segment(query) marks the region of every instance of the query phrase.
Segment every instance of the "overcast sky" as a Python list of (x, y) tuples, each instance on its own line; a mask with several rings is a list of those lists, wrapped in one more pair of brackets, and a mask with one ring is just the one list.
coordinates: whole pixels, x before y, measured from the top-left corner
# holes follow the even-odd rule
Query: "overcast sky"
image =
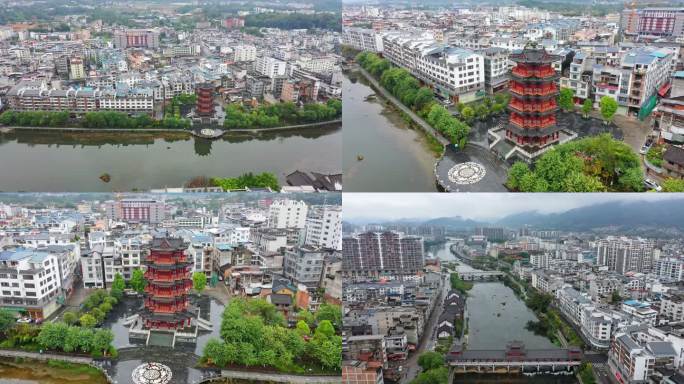
[(655, 201), (669, 199), (682, 198), (681, 194), (653, 193), (597, 193), (593, 194), (585, 193), (578, 194), (570, 193), (532, 193), (528, 194), (508, 193), (465, 193), (459, 194), (451, 193), (343, 193), (343, 214), (344, 220), (359, 222), (383, 220), (410, 219), (424, 219), (459, 216), (472, 219), (485, 221), (498, 219), (511, 214), (536, 210), (542, 213), (551, 213), (562, 212), (578, 207), (614, 201)]

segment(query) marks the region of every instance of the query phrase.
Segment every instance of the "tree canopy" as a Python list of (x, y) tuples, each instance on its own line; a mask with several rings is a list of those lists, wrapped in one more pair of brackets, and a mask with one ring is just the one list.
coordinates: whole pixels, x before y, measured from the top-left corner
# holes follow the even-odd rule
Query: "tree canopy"
[(597, 192), (601, 191), (622, 192), (637, 192), (643, 190), (643, 176), (639, 158), (627, 144), (614, 139), (607, 134), (590, 137), (559, 145), (544, 154), (537, 160), (532, 170), (527, 164), (520, 162), (515, 163), (509, 171), (507, 185), (512, 190), (524, 192)]

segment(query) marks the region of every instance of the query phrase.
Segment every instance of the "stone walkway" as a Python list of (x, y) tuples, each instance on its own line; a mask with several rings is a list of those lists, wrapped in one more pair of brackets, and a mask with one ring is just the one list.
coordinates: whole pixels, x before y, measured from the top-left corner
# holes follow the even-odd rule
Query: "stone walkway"
[(94, 361), (91, 357), (74, 356), (53, 354), (30, 352), (10, 350), (0, 350), (0, 357), (25, 358), (39, 360), (43, 361), (52, 360), (56, 360), (82, 364), (90, 364)]
[(342, 382), (341, 376), (306, 376), (282, 374), (247, 371), (222, 370), (220, 375), (224, 378), (249, 380), (253, 380), (269, 382), (288, 383), (308, 383), (331, 384), (336, 384)]

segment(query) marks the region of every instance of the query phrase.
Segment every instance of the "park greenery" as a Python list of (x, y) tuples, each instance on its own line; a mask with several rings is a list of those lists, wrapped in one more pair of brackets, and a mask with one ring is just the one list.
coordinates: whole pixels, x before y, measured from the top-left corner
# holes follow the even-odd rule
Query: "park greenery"
[(593, 101), (590, 99), (585, 99), (585, 100), (582, 105), (582, 113), (584, 118), (588, 118), (593, 109)]
[(142, 270), (138, 268), (133, 270), (129, 284), (132, 289), (138, 293), (143, 293), (144, 290), (147, 283), (144, 277), (144, 274)]
[(84, 116), (78, 119), (71, 119), (68, 111), (53, 112), (37, 111), (27, 111), (23, 112), (8, 110), (0, 115), (0, 124), (8, 126), (45, 127), (78, 127), (98, 129), (108, 128), (109, 129), (189, 129), (191, 124), (188, 119), (172, 116), (166, 117), (162, 120), (155, 120), (146, 114), (141, 114), (134, 116), (130, 116), (125, 112), (107, 111), (87, 112)]
[(166, 106), (165, 104), (164, 117), (167, 118), (172, 118), (181, 119), (181, 108), (187, 108), (196, 105), (197, 101), (197, 95), (193, 93), (185, 93), (174, 96)]
[(409, 384), (448, 384), (448, 370), (445, 365), (444, 356), (437, 352), (428, 351), (430, 352), (425, 352), (418, 357), (418, 364), (421, 368), (421, 372)]
[(643, 190), (643, 175), (640, 165), (640, 159), (628, 145), (612, 138), (608, 133), (602, 135), (584, 138), (560, 145), (542, 155), (536, 162), (533, 169), (523, 162), (517, 162), (510, 168), (506, 185), (512, 190), (523, 192), (598, 192), (602, 191), (619, 192), (638, 192)]
[(451, 273), (450, 276), (450, 280), (451, 288), (458, 291), (462, 293), (466, 293), (473, 287), (473, 283), (463, 281), (458, 275), (457, 273)]
[(661, 144), (656, 144), (649, 148), (646, 154), (646, 158), (649, 163), (657, 167), (661, 167), (663, 163), (663, 157), (665, 150), (665, 146)]
[(211, 181), (212, 185), (220, 187), (225, 191), (240, 190), (247, 188), (269, 188), (274, 191), (280, 191), (280, 186), (277, 177), (271, 173), (265, 172), (258, 174), (254, 174), (250, 172), (237, 177), (229, 178), (212, 178)]
[[(305, 327), (301, 325), (294, 328), (288, 328), (286, 320), (274, 305), (262, 299), (253, 299), (235, 298), (230, 301), (223, 314), (220, 333), (221, 339), (210, 339), (205, 347), (202, 358), (203, 363), (221, 367), (229, 366), (270, 368), (278, 371), (296, 373), (315, 372), (334, 373), (339, 372), (341, 368), (341, 335), (330, 320), (317, 318)], [(309, 333), (305, 333), (308, 327)]]
[(102, 289), (96, 290), (87, 297), (83, 302), (78, 312), (70, 311), (66, 311), (62, 316), (62, 321), (69, 325), (74, 325), (77, 323), (86, 328), (92, 328), (103, 322), (108, 314), (121, 299), (123, 296), (123, 290), (125, 287), (125, 281), (122, 289), (120, 281), (123, 282), (123, 279), (120, 274), (116, 274), (109, 293)]
[(55, 322), (38, 325), (23, 323), (15, 323), (8, 328), (4, 330), (0, 338), (0, 348), (20, 349), (33, 352), (44, 351), (50, 351), (80, 354), (89, 354), (94, 357), (110, 356), (114, 358), (117, 354), (116, 349), (111, 345), (114, 336), (110, 329), (97, 329), (81, 326), (70, 325), (64, 322)]
[(341, 14), (337, 13), (316, 13), (312, 14), (294, 13), (276, 13), (260, 13), (248, 15), (245, 19), (245, 26), (249, 27), (266, 28), (276, 28), (289, 30), (294, 29), (326, 29), (330, 30), (341, 31)]
[(201, 294), (204, 289), (206, 288), (207, 282), (207, 277), (205, 273), (203, 272), (194, 272), (192, 276), (194, 290), (199, 294)]
[(665, 192), (684, 192), (684, 180), (680, 179), (672, 178), (667, 178), (663, 181), (662, 186), (662, 191)]
[(316, 103), (311, 103), (299, 108), (292, 102), (286, 102), (262, 105), (257, 107), (251, 108), (243, 105), (235, 104), (230, 104), (225, 107), (226, 116), (224, 122), (224, 127), (230, 129), (264, 128), (281, 126), (322, 122), (336, 119), (340, 117), (342, 112), (342, 104), (340, 100), (336, 99), (329, 99), (326, 104)]
[(505, 111), (506, 106), (510, 100), (510, 94), (506, 93), (496, 93), (493, 98), (488, 96), (478, 102), (466, 104), (462, 103), (458, 103), (456, 106), (462, 120), (467, 124), (471, 124), (477, 119), (483, 121), (494, 115), (498, 115)]
[(587, 362), (583, 362), (580, 366), (578, 374), (581, 380), (581, 384), (595, 384), (596, 382), (595, 375), (594, 377), (593, 371), (592, 364)]
[(362, 52), (356, 56), (356, 61), (373, 76), (379, 80), (380, 84), (405, 105), (427, 121), (432, 127), (453, 143), (459, 145), (462, 149), (466, 144), (470, 128), (467, 124), (456, 118), (444, 107), (437, 102), (431, 89), (427, 87), (421, 87), (420, 82), (405, 69), (391, 66), (390, 62), (371, 52)]
[(561, 88), (558, 97), (558, 104), (560, 108), (567, 112), (574, 111), (574, 90), (567, 88)]
[(615, 114), (618, 108), (618, 104), (616, 100), (611, 97), (607, 96), (603, 96), (600, 100), (599, 104), (601, 116), (606, 124), (610, 122)]

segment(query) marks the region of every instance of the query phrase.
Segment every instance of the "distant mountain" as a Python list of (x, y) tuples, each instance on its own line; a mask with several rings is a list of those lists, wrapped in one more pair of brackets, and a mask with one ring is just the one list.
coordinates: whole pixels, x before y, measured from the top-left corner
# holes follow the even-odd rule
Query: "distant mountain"
[(487, 225), (483, 222), (465, 218), (458, 216), (453, 217), (444, 217), (432, 219), (423, 222), (422, 225), (429, 226), (437, 226), (450, 228), (455, 229), (466, 229), (473, 228), (478, 226)]
[(533, 212), (519, 213), (507, 216), (497, 222), (497, 225), (515, 228), (525, 225), (538, 228), (565, 230), (585, 230), (599, 228), (652, 228), (656, 227), (665, 229), (672, 228), (684, 230), (684, 199), (675, 199), (657, 201), (611, 202), (577, 208), (562, 213), (544, 214)]

